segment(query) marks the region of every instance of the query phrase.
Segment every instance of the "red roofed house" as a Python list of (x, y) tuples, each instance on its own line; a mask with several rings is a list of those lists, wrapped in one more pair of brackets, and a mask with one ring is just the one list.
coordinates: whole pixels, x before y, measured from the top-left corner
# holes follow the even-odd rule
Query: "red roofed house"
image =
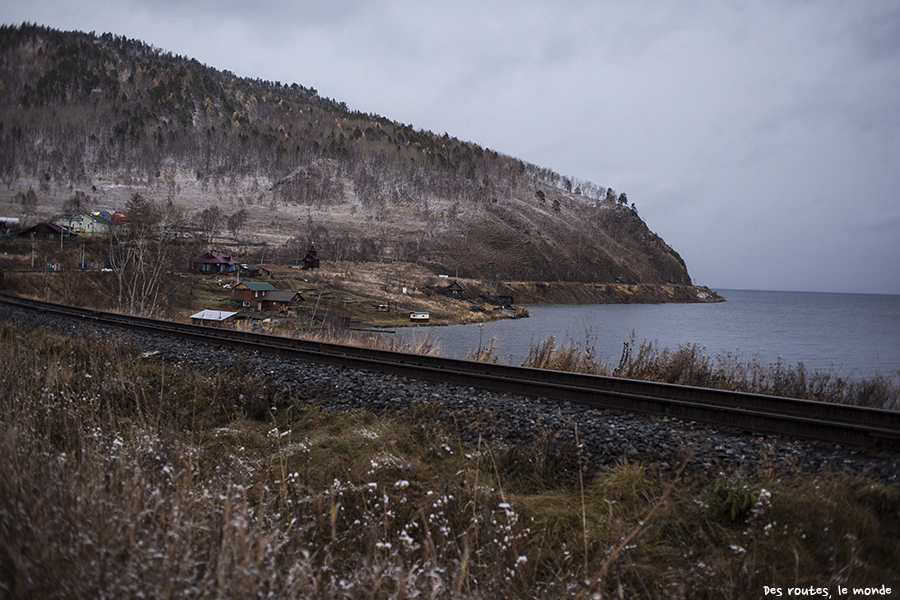
[(230, 256), (215, 252), (207, 252), (204, 256), (193, 261), (194, 271), (205, 274), (216, 273), (233, 273), (240, 267), (240, 263)]

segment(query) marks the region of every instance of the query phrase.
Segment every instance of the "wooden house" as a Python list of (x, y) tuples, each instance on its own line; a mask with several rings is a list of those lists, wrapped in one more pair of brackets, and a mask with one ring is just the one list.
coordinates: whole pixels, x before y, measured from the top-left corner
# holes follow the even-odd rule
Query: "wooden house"
[(289, 312), (298, 308), (302, 298), (298, 292), (292, 291), (278, 291), (277, 290), (267, 292), (260, 297), (250, 301), (250, 305), (258, 311), (274, 311)]
[(430, 320), (430, 312), (410, 312), (410, 321), (414, 323), (428, 323)]
[(320, 260), (319, 259), (314, 244), (312, 244), (307, 254), (304, 258), (302, 268), (305, 269), (318, 269)]
[(250, 282), (244, 281), (234, 286), (233, 291), (233, 299), (242, 302), (244, 306), (251, 306), (252, 301), (261, 299), (267, 293), (276, 291), (275, 286), (267, 282)]
[(508, 318), (518, 318), (518, 312), (515, 307), (511, 306), (501, 306), (500, 311), (501, 315)]
[(210, 274), (214, 273), (227, 274), (236, 272), (239, 267), (240, 263), (230, 256), (215, 252), (207, 252), (205, 255), (193, 261), (194, 271), (203, 274)]
[(131, 215), (126, 213), (105, 211), (100, 211), (93, 213), (107, 221), (108, 230), (123, 233), (129, 231), (131, 222)]
[(452, 283), (443, 289), (443, 293), (450, 296), (457, 297), (462, 297), (466, 293), (466, 289), (458, 280), (454, 280)]
[(96, 214), (103, 218), (107, 219), (111, 223), (115, 225), (124, 225), (130, 223), (130, 215), (121, 212), (107, 211), (98, 211)]
[(77, 233), (67, 228), (51, 222), (43, 222), (15, 234), (15, 238), (19, 239), (48, 240), (58, 240), (61, 238), (67, 239), (77, 237)]
[(259, 267), (253, 265), (247, 264), (239, 264), (239, 269), (241, 277), (256, 277), (260, 275), (261, 271)]
[(81, 212), (58, 221), (57, 220), (56, 224), (76, 232), (90, 235), (95, 234), (104, 234), (108, 232), (110, 221), (102, 216), (88, 212)]

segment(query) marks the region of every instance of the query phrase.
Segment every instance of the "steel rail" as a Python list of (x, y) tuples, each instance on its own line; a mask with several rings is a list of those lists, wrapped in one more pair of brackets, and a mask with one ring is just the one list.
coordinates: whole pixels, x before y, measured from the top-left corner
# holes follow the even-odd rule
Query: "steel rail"
[(782, 435), (845, 445), (900, 449), (900, 412), (823, 402), (601, 376), (445, 358), (288, 338), (271, 335), (122, 315), (49, 303), (0, 294), (0, 302), (44, 313), (250, 351), (313, 362), (404, 376), (505, 393), (570, 402), (595, 408), (609, 409), (705, 423), (742, 432)]

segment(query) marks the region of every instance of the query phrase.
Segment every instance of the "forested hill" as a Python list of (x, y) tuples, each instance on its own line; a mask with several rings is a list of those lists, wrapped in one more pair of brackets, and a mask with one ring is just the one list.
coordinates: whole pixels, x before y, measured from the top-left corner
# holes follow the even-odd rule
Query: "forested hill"
[[(622, 192), (562, 175), (468, 141), (423, 130), (376, 115), (357, 112), (302, 85), (243, 78), (122, 36), (62, 31), (26, 24), (0, 27), (0, 176), (4, 185), (0, 201), (1, 216), (32, 218), (60, 215), (64, 208), (123, 209), (129, 193), (172, 203), (197, 224), (202, 210), (223, 216), (221, 230), (209, 239), (227, 244), (224, 216), (241, 211), (248, 218), (230, 231), (233, 241), (263, 241), (286, 256), (312, 241), (326, 259), (415, 261), (438, 271), (486, 279), (691, 284), (681, 257), (647, 227)], [(20, 202), (29, 189), (35, 202)]]

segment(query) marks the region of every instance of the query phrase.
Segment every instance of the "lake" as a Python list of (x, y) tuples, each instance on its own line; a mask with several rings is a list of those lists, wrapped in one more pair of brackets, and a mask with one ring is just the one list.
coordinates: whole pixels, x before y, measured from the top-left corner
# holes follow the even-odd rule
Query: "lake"
[[(732, 290), (715, 290), (728, 301), (714, 304), (647, 304), (547, 305), (526, 306), (532, 316), (527, 319), (497, 321), (483, 324), (425, 328), (439, 343), (445, 356), (463, 358), (481, 343), (485, 345), (493, 338), (500, 362), (519, 365), (526, 356), (530, 346), (555, 335), (557, 343), (572, 342), (584, 346), (586, 341), (595, 348), (599, 357), (613, 365), (618, 364), (624, 343), (633, 338), (637, 344), (647, 341), (672, 349), (688, 344), (698, 344), (709, 357), (732, 354), (744, 361), (753, 359), (768, 363), (779, 361), (792, 365), (802, 362), (810, 370), (831, 370), (844, 377), (866, 377), (878, 374), (900, 377), (900, 296), (882, 295)], [(400, 328), (395, 335), (405, 338), (424, 335), (423, 328)]]

